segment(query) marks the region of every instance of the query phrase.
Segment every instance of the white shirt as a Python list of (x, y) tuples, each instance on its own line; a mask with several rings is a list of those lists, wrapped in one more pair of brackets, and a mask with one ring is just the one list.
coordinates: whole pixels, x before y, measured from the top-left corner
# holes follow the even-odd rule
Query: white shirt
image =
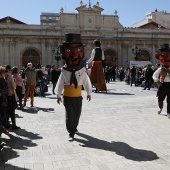
[[(159, 79), (159, 77), (161, 70), (161, 68), (158, 68), (154, 73), (152, 77), (156, 83)], [(170, 82), (170, 75), (167, 73), (165, 78), (164, 81), (165, 82)]]
[[(101, 47), (97, 47), (93, 49), (91, 54), (91, 58), (87, 61), (87, 63), (91, 63), (93, 60), (95, 56), (95, 50), (96, 48), (100, 48)], [(103, 49), (102, 52), (102, 60), (104, 60), (105, 59)]]
[[(87, 93), (87, 95), (90, 95), (92, 91), (92, 87), (91, 82), (88, 75), (87, 76), (86, 69), (84, 67), (83, 68), (75, 72), (76, 80), (77, 78), (78, 85), (83, 85), (84, 88)], [(72, 73), (69, 71), (62, 69), (61, 68), (61, 73), (56, 86), (55, 91), (57, 95), (57, 99), (59, 97), (61, 97), (62, 92), (64, 88), (64, 85), (70, 85), (70, 78)], [(71, 85), (74, 86), (74, 84)]]

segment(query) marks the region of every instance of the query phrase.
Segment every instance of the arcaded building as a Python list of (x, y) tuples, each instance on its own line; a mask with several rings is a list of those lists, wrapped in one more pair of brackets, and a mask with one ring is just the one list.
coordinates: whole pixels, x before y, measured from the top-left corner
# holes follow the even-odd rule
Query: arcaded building
[[(154, 57), (156, 51), (162, 43), (170, 43), (170, 32), (169, 28), (164, 27), (154, 21), (140, 25), (140, 28), (124, 28), (120, 21), (116, 10), (113, 15), (103, 15), (102, 12), (104, 9), (100, 7), (98, 3), (92, 7), (84, 5), (81, 0), (80, 6), (76, 8), (76, 12), (67, 13), (62, 8), (56, 16), (44, 13), (41, 14), (41, 25), (29, 25), (15, 19), (11, 16), (0, 19), (0, 64), (4, 65), (9, 64), (13, 66), (19, 66), (20, 68), (26, 65), (26, 63), (31, 62), (35, 65), (40, 62), (43, 66), (55, 64), (60, 67), (63, 63), (62, 60), (58, 61), (55, 60), (56, 52), (56, 47), (63, 42), (65, 33), (80, 33), (82, 37), (82, 41), (85, 45), (85, 55), (86, 59), (90, 58), (90, 55), (93, 48), (92, 44), (94, 39), (98, 39), (101, 40), (102, 46), (106, 59), (106, 63), (111, 66), (128, 66), (130, 61), (136, 60), (139, 61), (150, 61), (154, 64), (157, 62)], [(137, 47), (141, 52), (134, 55), (131, 51)]]

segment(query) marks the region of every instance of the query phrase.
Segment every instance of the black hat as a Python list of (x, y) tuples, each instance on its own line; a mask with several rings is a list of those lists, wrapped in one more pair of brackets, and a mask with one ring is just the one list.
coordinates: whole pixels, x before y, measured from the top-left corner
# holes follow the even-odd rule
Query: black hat
[(162, 48), (159, 48), (160, 51), (165, 50), (170, 50), (169, 44), (164, 44), (159, 46)]
[(81, 34), (71, 33), (67, 34), (65, 34), (64, 44), (65, 43), (69, 43), (76, 44), (79, 43), (77, 44), (81, 43), (82, 45), (81, 38)]
[(94, 40), (93, 43), (96, 47), (101, 47), (101, 42), (98, 40)]

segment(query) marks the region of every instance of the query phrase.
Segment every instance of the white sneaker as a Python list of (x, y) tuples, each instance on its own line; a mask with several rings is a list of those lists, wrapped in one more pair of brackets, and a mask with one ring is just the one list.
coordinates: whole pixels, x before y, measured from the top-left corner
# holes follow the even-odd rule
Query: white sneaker
[(162, 111), (162, 110), (163, 109), (158, 110), (157, 114), (158, 113), (159, 115)]
[(74, 139), (73, 137), (69, 137), (68, 140), (69, 141), (71, 142), (75, 140)]

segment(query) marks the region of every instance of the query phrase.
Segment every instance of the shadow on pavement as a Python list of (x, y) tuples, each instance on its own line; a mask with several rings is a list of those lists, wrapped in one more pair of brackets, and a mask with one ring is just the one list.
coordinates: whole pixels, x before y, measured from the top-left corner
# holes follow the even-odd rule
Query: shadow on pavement
[(34, 114), (38, 113), (39, 111), (48, 112), (49, 113), (50, 112), (54, 113), (54, 108), (48, 108), (34, 107), (29, 107), (31, 108), (26, 108), (23, 110), (21, 111), (24, 112)]
[(2, 166), (0, 162), (0, 169), (3, 170), (9, 170), (7, 169), (12, 170), (12, 169), (19, 170), (30, 170), (26, 168), (21, 167), (23, 168), (16, 166), (15, 166), (8, 164), (2, 164)]
[(56, 95), (55, 97), (45, 97), (49, 99), (53, 99), (57, 100), (57, 99)]
[(120, 93), (108, 92), (108, 90), (106, 94), (106, 92), (98, 92), (95, 94), (99, 94), (112, 95), (133, 95), (135, 94), (127, 93)]
[(18, 118), (24, 118), (22, 117), (17, 114), (15, 114), (15, 117)]
[(91, 148), (104, 150), (114, 152), (118, 155), (125, 157), (127, 159), (129, 159), (135, 161), (150, 161), (154, 160), (159, 159), (159, 158), (156, 153), (152, 152), (152, 151), (137, 149), (134, 148), (125, 143), (121, 142), (110, 142), (112, 143), (102, 140), (98, 139), (88, 135), (80, 133), (78, 133), (79, 136), (85, 138), (85, 140), (83, 139), (76, 139), (74, 140), (81, 143), (83, 143), (79, 145), (83, 147), (87, 147)]
[(104, 94), (107, 95), (133, 95), (135, 94), (125, 93), (118, 93), (110, 92), (104, 93), (106, 92), (99, 92)]
[[(5, 161), (6, 162), (9, 160), (19, 157), (18, 152), (17, 154), (17, 150), (16, 152), (15, 149), (20, 150), (27, 150), (29, 146), (30, 147), (34, 147), (38, 145), (37, 144), (32, 142), (32, 139), (23, 139), (17, 136), (11, 135), (13, 134), (8, 134), (9, 139), (3, 138), (0, 139), (6, 143), (6, 144), (2, 152), (0, 152), (0, 166), (5, 165)], [(26, 136), (27, 135), (23, 136), (26, 137)], [(27, 137), (29, 138), (28, 135)]]
[(41, 135), (40, 137), (39, 134), (35, 134), (31, 132), (29, 132), (24, 129), (18, 129), (20, 130), (12, 131), (19, 136), (22, 136), (28, 138), (32, 140), (42, 139)]
[(97, 94), (101, 94), (110, 95), (133, 95), (135, 94), (127, 93), (117, 93), (109, 91), (111, 90), (116, 90), (114, 89), (108, 89), (106, 93), (106, 91), (95, 92), (95, 90), (93, 90), (91, 91)]

